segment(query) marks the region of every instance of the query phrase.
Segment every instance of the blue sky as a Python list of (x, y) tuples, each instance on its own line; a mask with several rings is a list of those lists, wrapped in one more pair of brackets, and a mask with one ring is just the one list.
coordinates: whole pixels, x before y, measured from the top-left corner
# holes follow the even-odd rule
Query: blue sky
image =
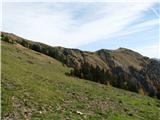
[(11, 32), (28, 39), (45, 43), (54, 46), (60, 46), (72, 48), (78, 48), (83, 50), (94, 51), (104, 48), (105, 49), (116, 49), (120, 47), (128, 48), (141, 53), (146, 56), (160, 58), (160, 38), (159, 34), (160, 26), (160, 4), (156, 1), (152, 0), (148, 0), (148, 2), (141, 1), (129, 2), (65, 2), (15, 2), (11, 2), (8, 0), (8, 2), (3, 3), (2, 16), (3, 14), (2, 23), (2, 31)]

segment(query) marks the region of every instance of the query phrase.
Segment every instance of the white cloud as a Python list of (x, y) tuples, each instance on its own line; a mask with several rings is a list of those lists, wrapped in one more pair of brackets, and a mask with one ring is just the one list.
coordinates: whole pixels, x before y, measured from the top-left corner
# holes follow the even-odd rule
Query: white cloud
[[(41, 42), (55, 46), (59, 45), (66, 47), (77, 47), (94, 42), (95, 41), (103, 39), (108, 39), (117, 36), (130, 34), (144, 30), (149, 27), (159, 23), (158, 19), (155, 19), (138, 24), (126, 29), (127, 26), (139, 18), (140, 18), (143, 13), (152, 8), (156, 1), (149, 0), (148, 2), (141, 1), (141, 3), (136, 3), (139, 1), (133, 2), (124, 2), (120, 3), (116, 2), (98, 3), (52, 3), (54, 2), (46, 3), (48, 2), (42, 3), (4, 3), (3, 8), (3, 30), (14, 33), (28, 39)], [(80, 13), (84, 10), (88, 14), (84, 16), (85, 13)], [(78, 17), (74, 16), (79, 12)], [(142, 52), (143, 50), (137, 49)]]
[(141, 23), (139, 23), (126, 29), (118, 34), (116, 35), (119, 36), (123, 36), (131, 34), (138, 32), (139, 32), (149, 29), (153, 26), (157, 25), (160, 26), (160, 18), (158, 19), (153, 19), (145, 21)]
[[(95, 8), (99, 12), (104, 13), (98, 18), (93, 17), (91, 21), (85, 22), (87, 23), (78, 24), (76, 20), (73, 19), (73, 13), (74, 9), (70, 10), (71, 8), (65, 7), (67, 3), (61, 4), (57, 4), (55, 3), (51, 5), (47, 4), (31, 4), (23, 3), (25, 4), (15, 3), (7, 3), (4, 9), (4, 30), (13, 32), (23, 36), (34, 40), (38, 40), (45, 43), (53, 45), (59, 45), (69, 47), (75, 47), (93, 42), (94, 41), (99, 40), (104, 38), (106, 39), (116, 35), (114, 34), (121, 31), (130, 23), (140, 16), (140, 14), (146, 10), (154, 4), (152, 3), (141, 4), (133, 3), (124, 3), (126, 4), (118, 3), (114, 3), (100, 4), (100, 6), (93, 4)], [(92, 7), (92, 4), (88, 5)], [(61, 9), (56, 9), (60, 7)], [(97, 13), (92, 13), (93, 15)], [(87, 16), (92, 17), (92, 15)]]
[(58, 43), (59, 38), (64, 34), (66, 28), (70, 27), (73, 22), (68, 13), (64, 11), (53, 11), (49, 8), (47, 7), (51, 7), (46, 4), (39, 3), (39, 4), (33, 3), (35, 4), (29, 3), (22, 4), (20, 3), (7, 3), (4, 5), (4, 9), (3, 11), (4, 15), (3, 20), (3, 30), (5, 31), (12, 32), (26, 38), (42, 42), (53, 45)]
[[(104, 39), (108, 39), (117, 36), (121, 34), (129, 34), (130, 31), (130, 34), (134, 32), (143, 30), (147, 27), (158, 23), (159, 22), (158, 20), (148, 21), (144, 23), (137, 25), (129, 30), (125, 29), (126, 26), (131, 23), (139, 17), (140, 17), (141, 13), (142, 12), (143, 12), (150, 7), (151, 4), (140, 5), (134, 4), (127, 5), (129, 4), (125, 5), (122, 5), (118, 6), (112, 10), (111, 11), (111, 13), (102, 18), (94, 20), (93, 22), (87, 23), (83, 25), (76, 31), (71, 33), (72, 34), (67, 34), (67, 36), (68, 40), (62, 42), (66, 44), (68, 43), (68, 46), (79, 46), (93, 42), (97, 40)], [(71, 44), (70, 41), (71, 41), (73, 42)], [(73, 41), (71, 40), (75, 40)]]

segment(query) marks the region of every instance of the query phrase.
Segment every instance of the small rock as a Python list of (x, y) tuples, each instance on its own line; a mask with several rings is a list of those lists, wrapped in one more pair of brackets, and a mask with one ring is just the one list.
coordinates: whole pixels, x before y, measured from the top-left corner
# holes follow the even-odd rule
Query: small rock
[(57, 106), (57, 110), (56, 108), (57, 111), (61, 110), (61, 106)]
[(70, 120), (69, 116), (68, 118), (67, 116), (66, 120)]
[(79, 112), (81, 111), (76, 111), (77, 114), (82, 115), (85, 113)]
[(126, 108), (124, 108), (124, 110), (125, 112), (130, 111)]
[(39, 111), (40, 114), (42, 114), (42, 111)]

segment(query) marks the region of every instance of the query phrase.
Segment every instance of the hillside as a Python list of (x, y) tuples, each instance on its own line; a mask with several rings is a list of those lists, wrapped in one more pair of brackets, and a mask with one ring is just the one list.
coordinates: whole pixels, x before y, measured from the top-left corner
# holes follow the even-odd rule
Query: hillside
[(6, 41), (13, 44), (19, 44), (25, 47), (44, 54), (54, 58), (66, 65), (73, 68), (74, 69), (67, 73), (72, 76), (75, 76), (80, 78), (89, 80), (104, 84), (109, 84), (113, 86), (142, 94), (148, 95), (152, 97), (157, 96), (155, 97), (160, 98), (160, 63), (156, 60), (145, 57), (136, 52), (133, 51), (125, 48), (120, 48), (116, 50), (110, 50), (102, 49), (95, 52), (82, 51), (77, 49), (70, 49), (62, 47), (54, 47), (40, 43), (24, 39), (15, 35), (10, 33), (6, 33), (2, 32), (2, 40)]
[[(2, 69), (1, 73), (2, 81), (2, 92), (2, 120), (68, 120), (158, 120), (160, 117), (160, 102), (158, 99), (140, 95), (120, 89), (105, 85), (73, 77), (66, 75), (66, 73), (69, 73), (72, 68), (70, 68), (55, 59), (35, 51), (26, 48), (19, 44), (12, 44), (7, 42), (1, 41), (2, 53)], [(101, 64), (104, 64), (103, 60)]]

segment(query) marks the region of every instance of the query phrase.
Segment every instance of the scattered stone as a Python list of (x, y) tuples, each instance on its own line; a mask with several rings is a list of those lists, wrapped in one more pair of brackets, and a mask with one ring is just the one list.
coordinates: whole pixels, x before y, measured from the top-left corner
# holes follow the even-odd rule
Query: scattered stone
[(40, 114), (42, 114), (42, 111), (39, 111)]
[(70, 120), (70, 118), (68, 117), (64, 120)]
[(61, 106), (57, 106), (56, 110), (58, 111), (62, 109)]
[(85, 113), (79, 112), (81, 111), (76, 111), (77, 114), (82, 115)]
[(124, 108), (124, 110), (125, 112), (130, 111), (126, 108)]

